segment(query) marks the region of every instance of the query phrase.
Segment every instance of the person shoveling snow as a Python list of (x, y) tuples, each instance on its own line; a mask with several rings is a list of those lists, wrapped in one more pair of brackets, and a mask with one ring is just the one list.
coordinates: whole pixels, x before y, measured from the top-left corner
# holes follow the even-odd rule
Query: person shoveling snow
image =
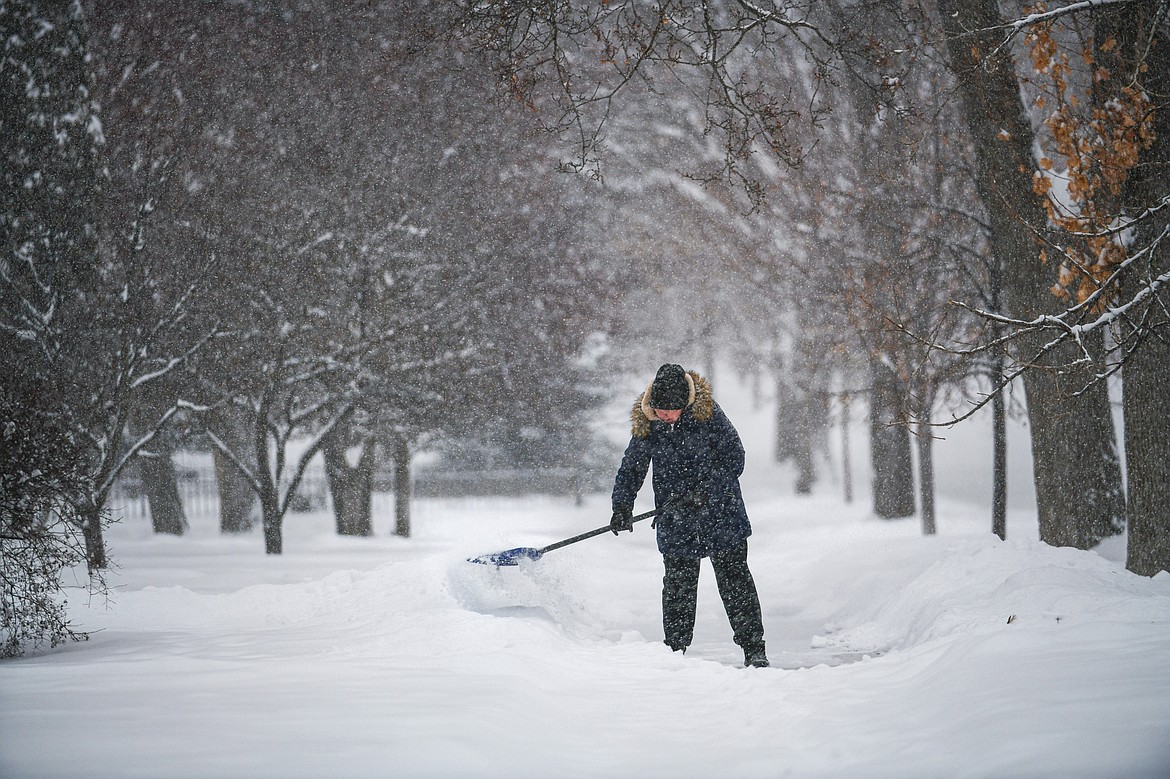
[(613, 513), (610, 528), (615, 533), (633, 530), (632, 506), (653, 462), (652, 484), (658, 515), (654, 523), (664, 566), (662, 598), (664, 641), (673, 651), (685, 651), (693, 639), (701, 558), (710, 558), (720, 594), (734, 633), (734, 640), (744, 651), (746, 667), (767, 667), (761, 609), (756, 587), (747, 563), (747, 539), (752, 533), (739, 483), (745, 461), (745, 452), (736, 429), (714, 399), (709, 383), (700, 375), (675, 364), (664, 364), (632, 407), (632, 435), (615, 480), (612, 496)]
[[(739, 483), (746, 456), (737, 431), (713, 398), (709, 383), (700, 375), (675, 364), (664, 364), (634, 405), (632, 436), (615, 479), (612, 500), (613, 512), (610, 524), (541, 548), (521, 547), (467, 559), (473, 563), (508, 568), (539, 559), (546, 553), (607, 532), (633, 531), (633, 523), (653, 516), (664, 567), (662, 598), (664, 641), (674, 651), (684, 652), (693, 640), (701, 559), (710, 557), (719, 592), (733, 630), (733, 639), (744, 651), (744, 667), (768, 668), (758, 592), (747, 563), (747, 539), (752, 533)], [(656, 509), (634, 516), (632, 508), (652, 462), (654, 466), (653, 485)]]

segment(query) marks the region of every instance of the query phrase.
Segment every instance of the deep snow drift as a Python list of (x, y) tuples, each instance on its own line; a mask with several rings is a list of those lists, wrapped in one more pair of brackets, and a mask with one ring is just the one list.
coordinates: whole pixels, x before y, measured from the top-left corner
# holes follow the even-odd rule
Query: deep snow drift
[(850, 506), (831, 496), (794, 498), (785, 472), (768, 463), (766, 414), (724, 404), (749, 448), (745, 495), (755, 529), (749, 558), (761, 592), (772, 669), (743, 669), (707, 565), (703, 568), (695, 643), (684, 657), (662, 646), (659, 619), (660, 562), (647, 523), (620, 538), (605, 534), (509, 570), (473, 565), (464, 558), (517, 546), (540, 546), (608, 522), (607, 496), (591, 495), (581, 507), (562, 499), (422, 500), (416, 506), (414, 539), (390, 538), (392, 520), (382, 502), (374, 539), (338, 539), (325, 513), (288, 517), (284, 556), (264, 557), (259, 536), (219, 538), (213, 517), (195, 517), (188, 538), (154, 538), (145, 522), (121, 523), (108, 534), (118, 568), (112, 604), (71, 604), (79, 626), (96, 631), (91, 641), (0, 665), (0, 777), (783, 777), (1170, 777), (1170, 575), (1140, 578), (1125, 572), (1116, 540), (1102, 554), (1046, 547), (1035, 541), (1034, 512), (1014, 510), (1006, 543), (990, 535), (986, 509), (944, 497), (936, 537), (922, 538), (917, 520), (879, 521), (868, 514), (864, 496)]

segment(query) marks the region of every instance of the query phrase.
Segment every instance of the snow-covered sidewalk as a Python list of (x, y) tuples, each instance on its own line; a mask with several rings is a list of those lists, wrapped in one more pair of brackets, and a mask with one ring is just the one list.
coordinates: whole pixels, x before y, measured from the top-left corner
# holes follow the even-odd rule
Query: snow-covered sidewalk
[(7, 777), (708, 777), (1165, 777), (1170, 771), (1170, 575), (1140, 579), (1099, 554), (1050, 548), (1028, 539), (1027, 518), (1013, 518), (1008, 543), (990, 536), (981, 510), (943, 501), (939, 537), (922, 538), (915, 519), (884, 523), (836, 500), (769, 495), (757, 488), (747, 496), (755, 528), (750, 557), (763, 603), (772, 669), (742, 669), (708, 566), (704, 566), (695, 643), (684, 657), (662, 646), (659, 618), (660, 561), (647, 525), (617, 539), (607, 533), (511, 570), (471, 565), (465, 557), (512, 547), (543, 545), (608, 521), (607, 499), (598, 494), (579, 507), (557, 499), (418, 501), (415, 539), (389, 538), (389, 518), (379, 517), (377, 539), (338, 539), (324, 514), (290, 516), (283, 557), (264, 557), (258, 535), (222, 539), (210, 523), (196, 524), (188, 538), (154, 538), (143, 525), (119, 525), (110, 532), (117, 591), (110, 607), (73, 604), (78, 624), (98, 631), (89, 642), (0, 665), (0, 775)]

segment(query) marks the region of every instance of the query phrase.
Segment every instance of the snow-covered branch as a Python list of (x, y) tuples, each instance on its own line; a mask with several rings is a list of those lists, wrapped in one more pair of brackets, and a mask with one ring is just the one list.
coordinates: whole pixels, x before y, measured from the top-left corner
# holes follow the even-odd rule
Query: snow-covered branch
[[(1027, 320), (1002, 315), (992, 311), (976, 309), (958, 301), (951, 301), (984, 319), (998, 324), (1006, 328), (1003, 335), (967, 350), (953, 350), (961, 354), (973, 354), (1003, 347), (1026, 334), (1049, 330), (1059, 331), (1057, 337), (1041, 349), (1047, 351), (1070, 339), (1077, 343), (1084, 356), (1083, 361), (1092, 361), (1092, 357), (1084, 346), (1085, 339), (1093, 332), (1111, 328), (1123, 321), (1140, 321), (1139, 311), (1154, 303), (1157, 297), (1170, 283), (1170, 270), (1141, 282), (1126, 300), (1111, 303), (1109, 296), (1117, 294), (1124, 276), (1134, 272), (1137, 264), (1154, 256), (1166, 241), (1170, 240), (1170, 225), (1166, 225), (1157, 236), (1146, 245), (1133, 252), (1114, 268), (1111, 274), (1097, 285), (1096, 289), (1083, 300), (1055, 314), (1046, 314)], [(1119, 229), (1126, 229), (1170, 204), (1168, 197)], [(1101, 312), (1086, 321), (1080, 321), (1093, 311)], [(1140, 328), (1135, 328), (1138, 338), (1144, 337)]]
[(321, 449), (327, 439), (340, 424), (351, 415), (354, 409), (353, 404), (347, 404), (318, 431), (309, 446), (302, 452), (284, 495), (281, 499), (279, 513), (284, 514), (302, 479), (309, 463)]
[(992, 50), (986, 60), (993, 59), (1006, 49), (1018, 35), (1037, 25), (1046, 24), (1065, 17), (1111, 6), (1120, 6), (1134, 4), (1137, 0), (1079, 0), (1061, 7), (1033, 13), (1008, 21), (988, 27), (966, 31), (961, 37), (986, 35), (1004, 33), (1003, 39)]
[(1067, 16), (1109, 6), (1133, 4), (1135, 0), (1080, 0), (1057, 8), (1029, 14), (1006, 23), (993, 29), (1004, 29), (1009, 30), (1014, 34), (1038, 24), (1046, 23)]
[(130, 384), (130, 389), (136, 389), (168, 375), (176, 368), (182, 365), (198, 352), (217, 335), (216, 328), (213, 328), (182, 354), (171, 358), (161, 367), (148, 373), (133, 378)]
[(128, 446), (113, 466), (107, 469), (96, 489), (97, 494), (104, 497), (108, 495), (114, 484), (128, 465), (144, 448), (150, 444), (167, 425), (174, 416), (181, 411), (204, 412), (208, 407), (183, 400), (178, 400), (167, 409), (150, 427), (144, 434)]
[(252, 490), (257, 494), (261, 494), (262, 486), (255, 472), (217, 435), (211, 429), (204, 431), (212, 445), (231, 462), (248, 483)]
[(1116, 236), (1134, 228), (1135, 226), (1170, 206), (1170, 193), (1134, 218), (1124, 219), (1118, 224), (1100, 231), (1090, 232), (1069, 231), (1068, 235), (1080, 238), (1099, 238)]

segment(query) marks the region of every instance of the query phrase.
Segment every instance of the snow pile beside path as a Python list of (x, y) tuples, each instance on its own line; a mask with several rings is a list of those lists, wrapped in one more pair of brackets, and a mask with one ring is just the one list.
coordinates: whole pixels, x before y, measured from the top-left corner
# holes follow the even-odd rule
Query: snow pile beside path
[(403, 586), (410, 582), (428, 583), (434, 580), (434, 561), (422, 560), (383, 565), (370, 571), (340, 570), (320, 578), (285, 584), (253, 584), (230, 592), (215, 594), (198, 593), (181, 586), (161, 587), (148, 586), (141, 590), (115, 594), (114, 612), (133, 612), (138, 626), (195, 628), (205, 626), (250, 628), (351, 621), (359, 616), (431, 609), (452, 605), (451, 599), (441, 588), (430, 585)]
[(452, 562), (447, 571), (447, 585), (451, 594), (465, 609), (482, 614), (497, 616), (534, 616), (548, 619), (570, 629), (584, 625), (587, 619), (580, 601), (571, 596), (571, 588), (565, 583), (559, 567), (545, 560), (534, 561), (525, 559), (514, 566), (498, 566), (479, 564), (461, 560)]
[(822, 635), (813, 638), (813, 646), (874, 655), (909, 649), (957, 636), (1102, 623), (1170, 624), (1170, 574), (1164, 573), (1152, 579), (1133, 576), (1120, 565), (1091, 552), (1051, 547), (1034, 541), (997, 541), (977, 540), (957, 545), (888, 600), (868, 602), (866, 611), (840, 619)]

